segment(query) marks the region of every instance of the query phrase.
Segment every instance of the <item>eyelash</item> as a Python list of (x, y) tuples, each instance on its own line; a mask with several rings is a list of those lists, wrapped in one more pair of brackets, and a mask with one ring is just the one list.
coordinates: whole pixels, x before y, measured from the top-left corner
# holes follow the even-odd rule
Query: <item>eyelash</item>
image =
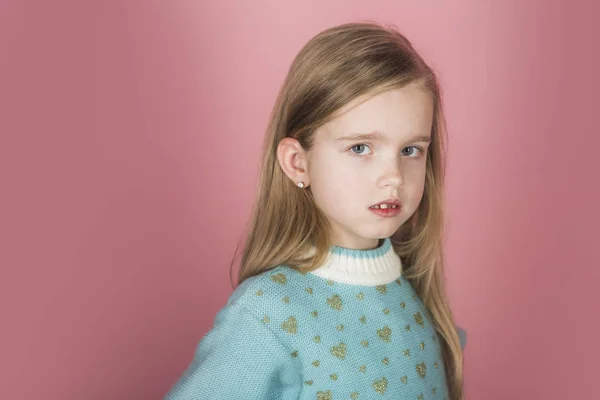
[[(352, 146), (348, 149), (351, 150), (358, 146), (365, 146), (369, 147), (368, 145), (363, 143), (359, 143)], [(351, 155), (351, 156), (358, 157), (364, 157), (364, 155), (355, 153), (356, 152), (350, 151)], [(421, 152), (422, 153), (424, 152), (423, 148), (422, 148), (418, 146), (409, 146), (405, 148), (411, 148), (409, 147), (415, 148)], [(410, 157), (412, 156), (407, 156)], [(411, 157), (414, 158), (416, 157)]]

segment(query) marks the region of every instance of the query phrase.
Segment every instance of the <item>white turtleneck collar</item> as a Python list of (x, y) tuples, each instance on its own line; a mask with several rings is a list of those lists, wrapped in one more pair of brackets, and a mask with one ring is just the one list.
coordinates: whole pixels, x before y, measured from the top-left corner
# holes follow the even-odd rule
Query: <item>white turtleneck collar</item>
[(342, 283), (355, 285), (374, 286), (386, 284), (392, 282), (400, 277), (402, 273), (402, 266), (400, 258), (392, 247), (390, 238), (386, 238), (381, 245), (374, 249), (362, 250), (352, 249), (335, 246), (330, 247), (329, 254), (324, 264), (310, 272), (322, 278), (328, 279)]

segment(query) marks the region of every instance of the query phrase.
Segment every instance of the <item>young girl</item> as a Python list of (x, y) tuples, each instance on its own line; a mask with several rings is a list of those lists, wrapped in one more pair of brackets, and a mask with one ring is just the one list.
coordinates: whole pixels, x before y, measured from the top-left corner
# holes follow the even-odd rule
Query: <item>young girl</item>
[(442, 238), (443, 234), (444, 122), (439, 86), (435, 75), (404, 36), (394, 29), (373, 23), (349, 23), (325, 30), (309, 41), (295, 59), (277, 99), (267, 131), (259, 190), (239, 274), (239, 285), (216, 316), (213, 327), (199, 343), (193, 361), (165, 398), (169, 400), (334, 399), (463, 399), (463, 362), (464, 332), (456, 327), (443, 288)]

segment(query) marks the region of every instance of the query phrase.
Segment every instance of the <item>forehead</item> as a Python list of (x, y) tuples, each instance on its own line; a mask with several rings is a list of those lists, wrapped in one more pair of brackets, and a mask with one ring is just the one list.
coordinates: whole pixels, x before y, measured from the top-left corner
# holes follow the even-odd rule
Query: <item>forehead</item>
[(431, 96), (420, 84), (412, 83), (401, 88), (393, 89), (374, 95), (366, 96), (356, 99), (345, 107), (331, 120), (318, 129), (316, 133), (321, 136), (321, 140), (336, 140), (346, 135), (351, 134), (377, 132), (381, 133), (381, 137), (390, 139), (397, 138), (401, 139), (421, 135), (428, 135), (431, 131), (433, 115), (433, 100)]

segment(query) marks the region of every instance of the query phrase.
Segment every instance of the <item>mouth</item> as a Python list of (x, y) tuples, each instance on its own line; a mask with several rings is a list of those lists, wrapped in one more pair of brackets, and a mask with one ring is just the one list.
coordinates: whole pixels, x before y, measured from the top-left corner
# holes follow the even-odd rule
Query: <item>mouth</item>
[(384, 204), (380, 204), (369, 207), (372, 209), (389, 209), (387, 208), (393, 209), (401, 207), (397, 204), (393, 204), (383, 203)]
[(398, 200), (394, 199), (390, 199), (383, 202), (374, 205), (368, 208), (371, 212), (381, 218), (393, 218), (397, 216), (401, 213), (402, 204)]
[(372, 209), (394, 209), (399, 208), (401, 207), (401, 203), (399, 200), (395, 199), (388, 199), (369, 207)]

